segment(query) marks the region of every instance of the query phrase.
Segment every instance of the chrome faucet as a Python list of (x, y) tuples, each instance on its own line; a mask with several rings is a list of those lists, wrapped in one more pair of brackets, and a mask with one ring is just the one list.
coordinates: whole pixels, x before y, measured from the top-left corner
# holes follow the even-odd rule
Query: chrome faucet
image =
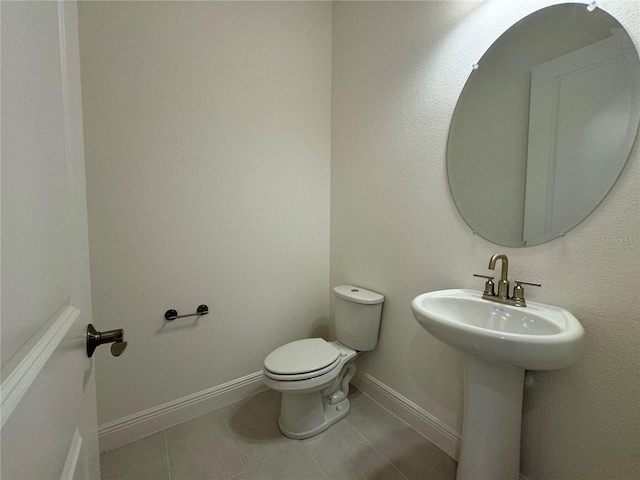
[(501, 277), (498, 283), (498, 290), (496, 295), (494, 292), (493, 276), (474, 274), (477, 277), (487, 278), (482, 298), (487, 300), (519, 307), (526, 307), (526, 302), (524, 296), (524, 290), (522, 285), (541, 286), (541, 284), (521, 281), (515, 281), (516, 285), (513, 290), (513, 297), (509, 297), (508, 264), (508, 259), (506, 255), (502, 254), (495, 254), (490, 259), (488, 269), (495, 270), (497, 260), (502, 260), (501, 269)]

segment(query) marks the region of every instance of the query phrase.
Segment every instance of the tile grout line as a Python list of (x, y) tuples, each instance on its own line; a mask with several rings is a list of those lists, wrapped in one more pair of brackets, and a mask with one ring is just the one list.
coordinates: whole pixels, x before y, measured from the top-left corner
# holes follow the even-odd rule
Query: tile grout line
[(239, 475), (242, 473), (247, 473), (247, 469), (243, 459), (242, 458), (235, 440), (232, 436), (231, 439), (234, 445), (235, 450), (237, 454), (243, 469), (243, 471), (229, 478), (234, 478), (234, 477)]
[[(355, 431), (362, 437), (365, 442), (373, 448), (373, 450), (380, 454), (383, 459), (388, 462), (389, 465), (394, 468), (403, 479), (408, 480), (408, 477), (405, 476), (394, 463), (381, 452), (350, 422), (348, 422), (348, 416), (344, 418)], [(306, 443), (302, 443), (305, 450), (307, 452), (323, 474), (327, 480), (329, 480), (329, 478), (315, 458), (313, 454), (307, 447)], [(350, 410), (350, 413), (366, 405), (371, 402), (375, 402), (375, 400), (360, 390), (361, 394), (365, 395), (367, 398), (369, 400), (362, 404), (357, 407)]]
[[(408, 480), (408, 477), (404, 475), (402, 471), (386, 456), (369, 441), (362, 432), (355, 427), (352, 423), (348, 421), (348, 415), (345, 419), (349, 424), (371, 448), (379, 454), (390, 466), (394, 468), (403, 479)], [(313, 455), (311, 451), (307, 447), (303, 442), (303, 446), (314, 462), (318, 467), (321, 471), (327, 480), (329, 480), (327, 475), (322, 468)], [(362, 392), (368, 399), (368, 401), (351, 410), (352, 411), (358, 410), (360, 408), (371, 402), (377, 403), (375, 400)]]
[(290, 448), (292, 448), (297, 445), (294, 443), (295, 444), (290, 444), (285, 446), (281, 449), (274, 453), (264, 458), (252, 465), (251, 465), (247, 471), (268, 460), (281, 453)]
[[(239, 450), (238, 445), (235, 438), (231, 435), (230, 435), (237, 453), (244, 468), (244, 472), (249, 476), (249, 470), (254, 468), (258, 465), (268, 460), (277, 455), (294, 446), (295, 444), (284, 445), (281, 449), (251, 465), (246, 465)], [(225, 426), (230, 433), (231, 429), (227, 415), (223, 414), (222, 409), (228, 407), (233, 404), (242, 402), (252, 397), (256, 396), (265, 391), (263, 391), (229, 404), (224, 407), (221, 407), (220, 412), (223, 417), (224, 422)], [(273, 401), (273, 399), (269, 399), (269, 403), (278, 408), (277, 402)]]
[(167, 429), (163, 429), (163, 435), (165, 446), (165, 452), (167, 467), (168, 474), (169, 480), (173, 480), (171, 478), (171, 469), (169, 457), (168, 444), (167, 433)]
[(318, 462), (315, 458), (310, 450), (309, 450), (304, 442), (301, 443), (303, 447), (307, 453), (311, 458), (315, 464), (320, 470), (326, 480), (329, 480), (329, 478)]
[[(408, 477), (404, 475), (404, 473), (385, 455), (374, 445), (370, 442), (368, 438), (352, 423), (348, 422), (351, 426), (365, 441), (368, 444), (386, 460), (404, 479), (408, 480)], [(348, 421), (348, 418), (344, 419)]]
[[(372, 398), (373, 402), (395, 418), (415, 432), (431, 444), (435, 445), (435, 443), (430, 439), (396, 414), (385, 406), (378, 402)], [(439, 465), (443, 463), (440, 461)], [(445, 451), (444, 453), (449, 456)], [(454, 461), (458, 462), (454, 458)]]
[(366, 405), (372, 401), (374, 401), (372, 398), (360, 390), (359, 390), (361, 394), (367, 397), (368, 401), (362, 403), (356, 407), (354, 408), (352, 407), (350, 411), (352, 412), (361, 408)]
[[(245, 470), (248, 476), (248, 470), (255, 468), (258, 465), (266, 461), (292, 447), (296, 445), (296, 443), (284, 445), (281, 449), (270, 455), (260, 460), (254, 464), (249, 466), (248, 469), (245, 465)], [(280, 410), (280, 405), (270, 397), (269, 402), (270, 404)], [(241, 456), (241, 460), (244, 466), (244, 462)], [(258, 393), (263, 393), (262, 391)], [(235, 445), (235, 438), (234, 443)], [(257, 395), (259, 394), (254, 394)], [(237, 449), (237, 444), (236, 447)], [(323, 474), (324, 476), (324, 471)]]
[[(228, 480), (230, 480), (237, 476), (241, 475), (241, 473), (245, 473), (248, 477), (247, 468), (241, 454), (237, 444), (236, 440), (231, 432), (231, 429), (228, 420), (227, 415), (223, 412), (222, 408), (226, 408), (227, 406), (219, 408), (219, 413), (222, 418), (223, 424), (226, 430), (225, 434), (229, 436), (233, 443), (236, 453), (237, 454), (243, 469), (243, 471), (235, 475)], [(232, 405), (237, 402), (234, 402), (228, 405)]]
[[(433, 441), (426, 437), (424, 434), (417, 430), (415, 428), (379, 402), (371, 397), (370, 397), (373, 403), (381, 408), (396, 419), (419, 435), (432, 445), (435, 445)], [(391, 460), (387, 459), (403, 476), (403, 477), (408, 478), (400, 470)], [(357, 429), (351, 422), (349, 422), (353, 427), (361, 435), (368, 441), (365, 435)], [(443, 461), (439, 461), (436, 466), (438, 467), (442, 465)], [(379, 451), (374, 445), (369, 442), (374, 448)], [(383, 457), (388, 458), (381, 453), (380, 452)], [(457, 465), (457, 460), (454, 459)]]

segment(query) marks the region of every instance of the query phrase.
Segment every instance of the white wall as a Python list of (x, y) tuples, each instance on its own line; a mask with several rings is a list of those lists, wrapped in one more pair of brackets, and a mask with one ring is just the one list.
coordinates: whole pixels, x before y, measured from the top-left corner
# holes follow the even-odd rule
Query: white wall
[[(325, 332), (329, 313), (329, 213), (331, 45), (331, 3), (322, 2), (82, 2), (79, 9), (94, 322), (98, 329), (124, 328), (129, 347), (120, 358), (111, 357), (106, 346), (96, 352), (100, 424), (189, 395), (260, 370), (265, 355), (284, 342)], [(185, 319), (166, 323), (163, 312), (173, 307), (180, 313), (192, 312), (203, 302), (212, 312), (199, 320)]]
[[(580, 362), (566, 370), (530, 373), (525, 390), (522, 472), (531, 479), (639, 478), (640, 474), (638, 419), (640, 415), (638, 372), (640, 365), (640, 243), (640, 160), (638, 141), (618, 182), (596, 211), (564, 237), (542, 245), (523, 249), (500, 248), (473, 234), (457, 211), (448, 188), (445, 165), (447, 132), (456, 101), (472, 66), (500, 34), (520, 18), (551, 1), (497, 0), (480, 2), (336, 2), (333, 7), (331, 233), (331, 284), (353, 283), (386, 295), (378, 349), (361, 356), (359, 367), (461, 432), (463, 388), (461, 356), (423, 331), (411, 315), (410, 300), (419, 293), (455, 287), (482, 289), (482, 283), (470, 275), (485, 272), (491, 253), (509, 254), (511, 278), (542, 282), (543, 288), (526, 290), (528, 299), (566, 307), (580, 319), (587, 333), (586, 347)], [(602, 0), (600, 6), (614, 14), (640, 46), (640, 12), (637, 2)]]

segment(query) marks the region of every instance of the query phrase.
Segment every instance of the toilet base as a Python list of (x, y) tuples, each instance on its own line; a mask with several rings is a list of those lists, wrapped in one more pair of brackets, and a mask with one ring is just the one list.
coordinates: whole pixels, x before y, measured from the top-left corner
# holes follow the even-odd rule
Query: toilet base
[(303, 439), (311, 437), (325, 430), (348, 414), (350, 410), (350, 403), (348, 397), (336, 404), (329, 403), (325, 404), (319, 391), (306, 394), (292, 394), (282, 393), (281, 413), (279, 421), (279, 429), (286, 436), (293, 439)]

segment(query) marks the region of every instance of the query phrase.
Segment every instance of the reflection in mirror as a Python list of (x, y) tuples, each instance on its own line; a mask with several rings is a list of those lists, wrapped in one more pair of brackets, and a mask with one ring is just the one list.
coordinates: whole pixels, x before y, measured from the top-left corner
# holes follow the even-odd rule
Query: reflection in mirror
[(513, 247), (537, 245), (561, 235), (582, 221), (603, 199), (615, 182), (627, 160), (637, 133), (640, 119), (640, 63), (636, 49), (622, 26), (610, 15), (598, 8), (589, 12), (584, 4), (563, 4), (545, 8), (526, 17), (498, 38), (478, 63), (478, 69), (472, 71), (457, 104), (450, 128), (447, 152), (447, 165), (450, 187), (457, 207), (465, 220), (476, 233), (497, 244)]

